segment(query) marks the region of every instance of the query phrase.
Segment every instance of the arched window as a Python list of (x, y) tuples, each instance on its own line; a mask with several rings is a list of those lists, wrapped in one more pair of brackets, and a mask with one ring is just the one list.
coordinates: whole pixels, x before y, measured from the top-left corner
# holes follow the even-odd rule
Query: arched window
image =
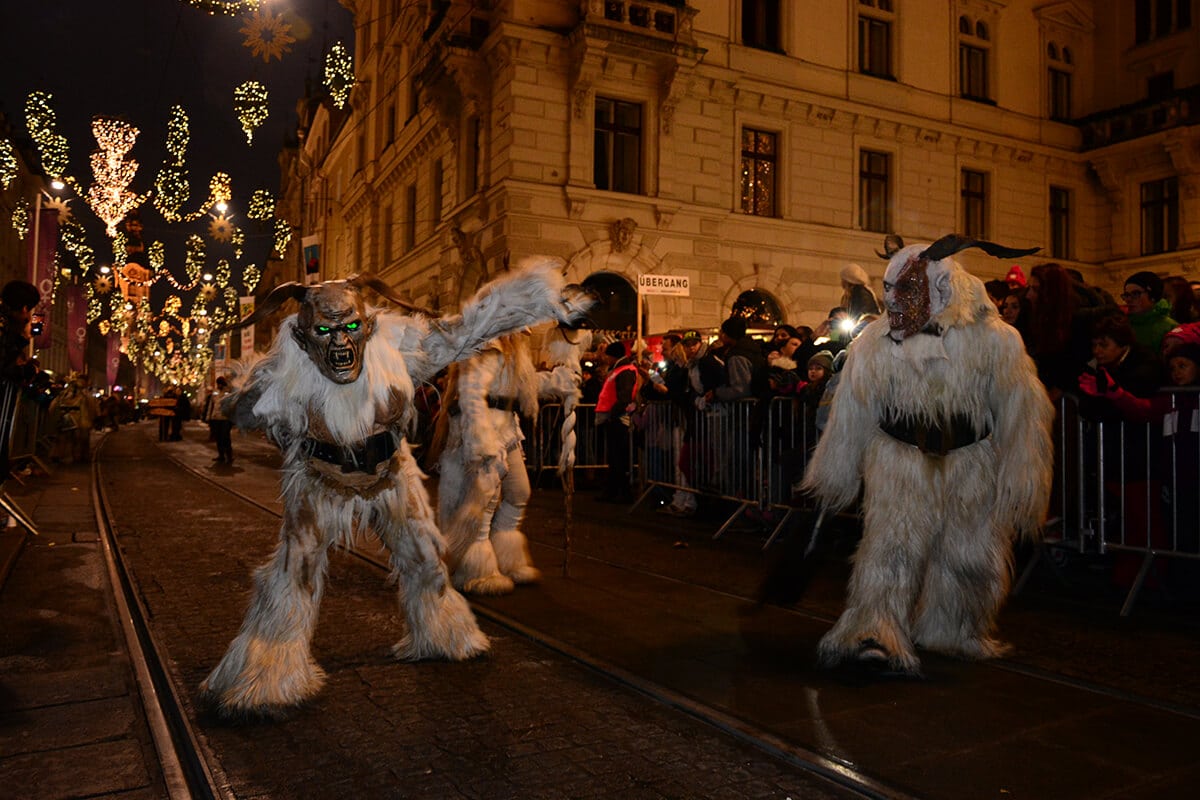
[(637, 322), (637, 293), (630, 281), (617, 273), (599, 272), (591, 275), (582, 281), (582, 285), (597, 296), (598, 301), (589, 314), (595, 328), (607, 331), (635, 331)]
[(745, 318), (748, 327), (767, 327), (772, 328), (784, 322), (783, 315), (777, 301), (768, 293), (759, 289), (752, 289), (741, 293), (734, 302), (731, 312), (731, 316)]

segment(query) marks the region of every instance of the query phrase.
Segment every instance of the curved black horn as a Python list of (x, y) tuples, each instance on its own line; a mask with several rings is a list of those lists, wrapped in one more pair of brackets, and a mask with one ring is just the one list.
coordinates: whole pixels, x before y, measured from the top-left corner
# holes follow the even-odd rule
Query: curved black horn
[(439, 316), (430, 310), (413, 304), (398, 296), (389, 285), (373, 273), (362, 273), (349, 279), (349, 283), (356, 286), (370, 288), (379, 295), (393, 304), (406, 310), (431, 316)]
[(884, 245), (884, 253), (876, 251), (876, 255), (882, 259), (888, 260), (904, 247), (903, 238), (896, 234), (889, 234), (885, 236)]
[(1003, 259), (1010, 259), (1033, 254), (1039, 251), (1040, 247), (1022, 249), (1006, 247), (991, 242), (964, 237), (954, 234), (948, 234), (933, 243), (921, 253), (921, 257), (929, 261), (938, 261), (966, 249), (977, 248), (981, 249), (990, 256)]
[(222, 326), (214, 331), (214, 337), (218, 337), (224, 333), (242, 328), (254, 323), (279, 309), (288, 299), (293, 299), (299, 302), (304, 302), (309, 286), (295, 282), (288, 282), (276, 286), (261, 303), (257, 304), (254, 313), (239, 322)]

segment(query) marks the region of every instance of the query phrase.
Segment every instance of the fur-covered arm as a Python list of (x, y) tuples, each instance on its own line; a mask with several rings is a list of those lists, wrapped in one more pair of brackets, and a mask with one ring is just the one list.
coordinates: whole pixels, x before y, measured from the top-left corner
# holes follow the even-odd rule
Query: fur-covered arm
[(802, 486), (803, 490), (817, 497), (826, 509), (835, 511), (849, 506), (857, 497), (861, 483), (863, 458), (871, 438), (878, 429), (877, 411), (868, 403), (871, 392), (867, 367), (870, 358), (891, 357), (877, 348), (871, 349), (860, 346), (875, 343), (863, 340), (852, 345), (841, 373), (833, 400), (828, 424), (821, 437), (805, 474)]
[(230, 392), (221, 400), (221, 410), (227, 419), (231, 420), (238, 429), (245, 431), (267, 429), (270, 421), (255, 414), (253, 409), (276, 371), (279, 345), (278, 341), (268, 354), (244, 359), (234, 363), (234, 372), (230, 377)]
[(577, 402), (580, 394), (581, 376), (581, 355), (590, 344), (591, 337), (583, 331), (571, 332), (577, 340), (567, 338), (568, 334), (557, 331), (551, 331), (552, 338), (547, 345), (552, 367), (551, 371), (537, 373), (539, 397), (564, 401), (570, 398)]
[(462, 443), (464, 463), (477, 464), (490, 456), (497, 456), (503, 444), (497, 440), (487, 401), (489, 389), (495, 381), (504, 364), (503, 354), (497, 349), (488, 349), (462, 364), (458, 376), (458, 396), (457, 401), (462, 429)]
[(453, 362), (471, 356), (488, 342), (510, 332), (547, 321), (574, 322), (582, 318), (596, 299), (580, 287), (564, 286), (561, 260), (542, 257), (525, 261), (519, 269), (484, 286), (463, 308), (460, 314), (434, 320), (416, 351), (409, 356), (409, 371), (415, 381), (425, 380)]
[(1004, 528), (1012, 527), (1020, 534), (1031, 538), (1039, 532), (1048, 507), (1053, 475), (1053, 428), (1054, 408), (1030, 358), (1025, 353), (1019, 334), (1007, 326), (998, 326), (999, 335), (989, 400), (994, 423), (993, 437), (997, 456), (995, 499), (996, 521)]

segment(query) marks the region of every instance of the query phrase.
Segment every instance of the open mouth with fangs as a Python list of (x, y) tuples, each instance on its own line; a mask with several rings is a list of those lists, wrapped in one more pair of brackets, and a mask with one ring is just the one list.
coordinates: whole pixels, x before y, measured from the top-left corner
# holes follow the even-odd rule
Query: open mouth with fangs
[(327, 358), (327, 363), (336, 370), (343, 371), (352, 367), (356, 360), (356, 354), (354, 348), (332, 348), (328, 351)]

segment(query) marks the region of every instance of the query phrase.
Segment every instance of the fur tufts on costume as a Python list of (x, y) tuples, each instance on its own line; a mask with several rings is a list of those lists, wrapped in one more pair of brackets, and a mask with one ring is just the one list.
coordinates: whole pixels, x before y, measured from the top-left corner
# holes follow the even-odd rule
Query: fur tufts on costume
[(518, 334), (504, 337), (473, 358), (457, 366), (457, 374), (442, 411), (447, 429), (445, 447), (439, 459), (439, 524), (449, 543), (449, 560), (455, 586), (467, 593), (490, 595), (510, 593), (516, 584), (536, 582), (541, 574), (533, 564), (528, 543), (519, 526), (531, 491), (522, 450), (523, 436), (516, 411), (536, 420), (539, 397), (556, 399), (573, 408), (579, 393), (581, 352), (586, 344), (581, 334), (554, 329), (548, 349), (554, 366), (551, 371), (534, 371), (528, 335)]
[(871, 323), (851, 345), (828, 423), (807, 471), (803, 485), (830, 511), (850, 506), (863, 486), (864, 533), (854, 559), (845, 611), (819, 644), (819, 661), (830, 667), (853, 659), (902, 673), (919, 674), (920, 664), (914, 646), (974, 659), (996, 657), (1004, 647), (993, 638), (996, 616), (1009, 589), (1013, 535), (1036, 536), (1047, 508), (1052, 477), (1052, 406), (1015, 329), (1001, 321), (981, 282), (949, 258), (960, 249), (976, 245), (1001, 258), (1028, 253), (949, 236), (931, 246), (905, 246), (894, 236), (884, 245), (890, 259), (884, 278), (886, 315)]
[(201, 685), (202, 694), (225, 716), (274, 715), (314, 695), (325, 677), (310, 655), (310, 643), (324, 586), (329, 545), (350, 543), (356, 533), (373, 531), (388, 549), (407, 632), (392, 650), (399, 659), (465, 659), (486, 651), (488, 644), (464, 598), (451, 586), (443, 559), (446, 546), (404, 434), (414, 417), (414, 385), (427, 380), (454, 361), (471, 356), (496, 336), (548, 320), (571, 322), (583, 315), (594, 300), (578, 287), (563, 287), (560, 261), (542, 258), (481, 289), (456, 316), (434, 319), (366, 305), (362, 291), (373, 284), (353, 279), (302, 287), (291, 283), (277, 288), (261, 307), (276, 308), (287, 298), (300, 300), (300, 312), (285, 319), (269, 353), (253, 365), (240, 386), (222, 403), (227, 414), (240, 428), (264, 430), (283, 452), (282, 487), (284, 517), (275, 554), (255, 574), (253, 597), (240, 631), (215, 669)]

